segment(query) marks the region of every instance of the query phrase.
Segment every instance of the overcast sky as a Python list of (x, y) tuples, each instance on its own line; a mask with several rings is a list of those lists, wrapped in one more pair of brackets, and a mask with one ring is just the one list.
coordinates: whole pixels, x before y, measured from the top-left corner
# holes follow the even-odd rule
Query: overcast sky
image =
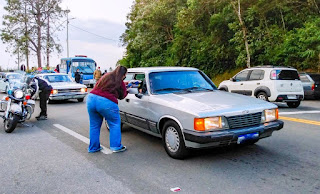
[[(126, 49), (121, 46), (119, 39), (125, 29), (126, 18), (130, 10), (134, 0), (63, 0), (62, 7), (70, 9), (69, 18), (75, 18), (70, 21), (69, 30), (69, 56), (80, 55), (86, 55), (95, 60), (102, 70), (106, 69), (113, 68), (118, 60), (122, 58)], [(63, 50), (61, 54), (56, 53), (52, 53), (50, 57), (50, 66), (54, 66), (60, 62), (60, 58), (67, 56), (66, 35), (67, 35), (66, 22), (62, 25), (66, 27), (60, 32), (55, 31), (55, 35), (59, 37)], [(6, 46), (0, 40), (0, 65), (4, 68), (10, 68), (17, 67), (16, 61), (16, 57), (10, 54), (5, 52)], [(5, 0), (0, 0), (0, 21), (2, 25), (2, 19), (4, 12), (3, 8), (5, 4)], [(33, 66), (37, 66), (37, 62), (36, 57), (32, 57), (29, 63)], [(41, 57), (45, 65), (44, 61), (45, 54)]]

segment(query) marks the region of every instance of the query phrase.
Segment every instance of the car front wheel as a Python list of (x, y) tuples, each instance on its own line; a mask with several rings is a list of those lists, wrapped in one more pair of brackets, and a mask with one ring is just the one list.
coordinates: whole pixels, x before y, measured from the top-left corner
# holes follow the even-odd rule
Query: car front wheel
[(84, 98), (79, 98), (81, 99), (77, 99), (79, 103), (80, 102), (83, 102), (84, 100)]
[(185, 146), (185, 144), (180, 127), (179, 126), (176, 122), (172, 121), (167, 121), (164, 126), (163, 128), (162, 137), (164, 147), (166, 151), (169, 156), (175, 159), (184, 159), (187, 155), (187, 149)]
[(287, 102), (287, 105), (291, 108), (296, 108), (300, 105), (300, 101), (296, 102)]

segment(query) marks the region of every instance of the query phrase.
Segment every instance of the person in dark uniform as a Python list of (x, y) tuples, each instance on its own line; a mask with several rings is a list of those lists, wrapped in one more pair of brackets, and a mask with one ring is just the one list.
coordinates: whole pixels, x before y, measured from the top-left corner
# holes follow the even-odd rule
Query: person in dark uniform
[(78, 83), (80, 83), (81, 75), (79, 71), (79, 69), (77, 69), (77, 71), (75, 73), (75, 81)]
[(36, 77), (32, 78), (34, 79), (29, 79), (27, 80), (27, 84), (33, 89), (35, 94), (34, 96), (35, 99), (37, 96), (36, 94), (39, 93), (40, 103), (40, 107), (41, 111), (39, 115), (39, 116), (36, 117), (37, 120), (47, 120), (47, 102), (51, 93), (52, 89), (53, 89), (51, 85), (44, 79)]

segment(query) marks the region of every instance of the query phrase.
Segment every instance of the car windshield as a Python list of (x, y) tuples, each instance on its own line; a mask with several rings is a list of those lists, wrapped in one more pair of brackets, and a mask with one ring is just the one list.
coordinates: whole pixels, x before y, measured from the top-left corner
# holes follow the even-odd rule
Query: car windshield
[(204, 76), (201, 72), (197, 71), (174, 71), (170, 72), (160, 72), (150, 73), (149, 77), (151, 92), (153, 94), (159, 94), (174, 93), (187, 92), (210, 91), (216, 90), (216, 88), (210, 80)]
[(48, 75), (43, 77), (48, 81), (52, 83), (61, 82), (72, 82), (72, 80), (66, 75)]
[(95, 63), (93, 62), (72, 62), (73, 73), (74, 72), (78, 71), (77, 70), (78, 68), (80, 72), (85, 73), (90, 73), (90, 74), (94, 72), (95, 70)]
[(9, 74), (5, 77), (9, 80), (14, 79), (22, 79), (22, 75), (20, 74)]

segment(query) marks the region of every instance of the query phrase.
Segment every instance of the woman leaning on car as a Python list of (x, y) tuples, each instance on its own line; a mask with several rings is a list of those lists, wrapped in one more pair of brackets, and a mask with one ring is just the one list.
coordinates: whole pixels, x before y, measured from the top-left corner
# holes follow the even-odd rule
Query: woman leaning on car
[(110, 130), (110, 149), (114, 152), (118, 152), (125, 151), (126, 147), (121, 144), (121, 123), (119, 110), (118, 103), (118, 99), (123, 99), (127, 96), (127, 92), (126, 87), (123, 81), (126, 77), (127, 69), (122, 66), (118, 66), (114, 71), (106, 74), (99, 80), (93, 89), (88, 96), (87, 101), (87, 107), (89, 115), (90, 121), (90, 142), (88, 152), (93, 153), (101, 150), (102, 148), (100, 145), (100, 129), (104, 117), (107, 122)]

